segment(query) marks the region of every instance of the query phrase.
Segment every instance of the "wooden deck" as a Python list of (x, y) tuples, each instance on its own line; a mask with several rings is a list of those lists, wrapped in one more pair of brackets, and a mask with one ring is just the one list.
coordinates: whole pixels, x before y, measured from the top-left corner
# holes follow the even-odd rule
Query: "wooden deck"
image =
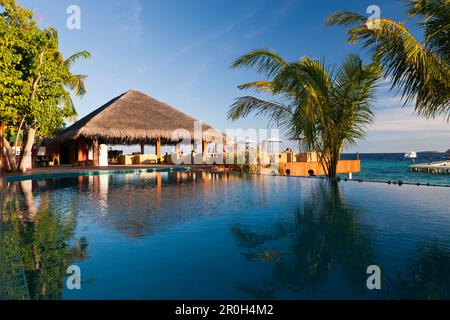
[[(322, 167), (319, 162), (289, 162), (285, 163), (280, 163), (280, 167), (284, 172), (285, 174), (293, 176), (310, 176), (309, 173), (311, 169), (315, 175), (324, 175), (325, 173)], [(344, 173), (348, 174), (357, 173), (361, 171), (361, 164), (360, 160), (342, 160), (338, 162), (337, 173)]]

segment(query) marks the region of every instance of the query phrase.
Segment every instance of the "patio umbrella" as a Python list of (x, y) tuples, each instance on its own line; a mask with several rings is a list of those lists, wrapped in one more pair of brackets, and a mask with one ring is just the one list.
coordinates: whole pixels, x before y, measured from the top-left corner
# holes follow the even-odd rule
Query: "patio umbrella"
[(267, 142), (270, 143), (271, 148), (271, 152), (273, 152), (273, 144), (276, 143), (282, 143), (283, 141), (277, 137), (272, 137), (268, 139)]
[(243, 141), (240, 142), (243, 143), (247, 146), (245, 147), (248, 148), (250, 144), (255, 144), (258, 142), (253, 140), (252, 140), (248, 138), (247, 138)]

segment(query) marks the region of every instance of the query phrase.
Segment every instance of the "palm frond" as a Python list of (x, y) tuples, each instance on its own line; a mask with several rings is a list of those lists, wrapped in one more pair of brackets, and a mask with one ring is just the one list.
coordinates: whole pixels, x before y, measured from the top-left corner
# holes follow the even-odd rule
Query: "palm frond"
[(257, 72), (265, 74), (267, 77), (271, 77), (287, 65), (288, 63), (274, 51), (269, 49), (258, 49), (250, 52), (242, 56), (233, 62), (231, 66), (233, 68), (242, 68), (255, 69)]
[(293, 111), (290, 107), (281, 103), (275, 102), (271, 102), (258, 99), (254, 97), (249, 96), (245, 96), (237, 99), (232, 105), (229, 110), (227, 115), (228, 119), (235, 121), (241, 118), (245, 118), (252, 114), (253, 114), (257, 117), (269, 118), (270, 122), (285, 128), (288, 124), (292, 118)]
[(88, 51), (81, 51), (72, 55), (66, 59), (65, 60), (64, 64), (65, 62), (66, 67), (70, 68), (73, 64), (75, 62), (79, 59), (83, 58), (86, 59), (91, 59), (92, 56), (91, 55)]
[(257, 92), (261, 92), (272, 93), (273, 91), (273, 82), (269, 81), (254, 81), (256, 82), (251, 82), (239, 85), (238, 87), (240, 90), (251, 89), (255, 90)]
[(72, 122), (76, 121), (78, 114), (72, 99), (69, 93), (68, 92), (60, 98), (60, 103), (62, 106), (64, 112), (68, 120)]
[(329, 25), (354, 25), (349, 31), (349, 42), (360, 42), (364, 48), (368, 49), (374, 60), (382, 64), (385, 77), (392, 79), (391, 89), (401, 93), (404, 105), (415, 100), (415, 111), (419, 114), (428, 117), (434, 117), (447, 114), (450, 120), (450, 65), (446, 56), (450, 51), (444, 48), (449, 45), (448, 38), (448, 29), (450, 10), (450, 6), (445, 6), (444, 2), (449, 0), (409, 0), (410, 8), (409, 15), (421, 14), (427, 18), (422, 21), (425, 31), (425, 44), (418, 41), (410, 32), (405, 25), (386, 18), (380, 19), (380, 29), (369, 29), (363, 21), (357, 22), (356, 15), (348, 12), (334, 13), (329, 17)]
[(84, 96), (87, 92), (84, 81), (86, 80), (87, 76), (85, 75), (72, 75), (67, 81), (65, 85), (72, 91), (73, 91), (76, 96)]
[(448, 0), (408, 0), (409, 8), (409, 15), (414, 16), (418, 15), (422, 17), (422, 21), (420, 23), (424, 31), (424, 41), (427, 48), (443, 59), (450, 64), (450, 3)]
[(340, 12), (334, 12), (329, 15), (326, 19), (325, 24), (328, 26), (333, 26), (337, 25), (346, 26), (352, 25), (350, 26), (358, 25), (367, 21), (367, 17), (358, 14), (353, 12), (347, 11), (342, 11)]

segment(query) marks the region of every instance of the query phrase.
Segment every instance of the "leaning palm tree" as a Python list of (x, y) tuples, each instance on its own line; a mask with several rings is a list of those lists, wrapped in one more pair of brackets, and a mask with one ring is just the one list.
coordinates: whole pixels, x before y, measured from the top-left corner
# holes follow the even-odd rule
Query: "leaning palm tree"
[(54, 48), (52, 50), (56, 59), (60, 62), (62, 67), (66, 69), (68, 76), (64, 84), (65, 92), (60, 98), (60, 102), (67, 116), (69, 121), (75, 121), (78, 114), (70, 93), (72, 92), (75, 96), (82, 97), (87, 93), (86, 87), (84, 82), (87, 77), (86, 75), (76, 74), (72, 74), (71, 68), (76, 61), (82, 58), (87, 59), (91, 59), (91, 54), (87, 51), (81, 51), (74, 54), (65, 59), (62, 55), (59, 48), (58, 34), (56, 28), (48, 28), (46, 31), (48, 37), (52, 39)]
[(373, 114), (371, 110), (376, 84), (380, 77), (380, 70), (377, 64), (363, 65), (362, 60), (356, 55), (349, 55), (340, 67), (327, 68), (323, 61), (319, 61), (306, 57), (302, 58), (297, 62), (289, 63), (273, 51), (264, 49), (253, 51), (239, 58), (231, 66), (252, 68), (266, 75), (269, 80), (247, 83), (238, 87), (242, 89), (254, 89), (258, 92), (263, 92), (272, 96), (274, 101), (268, 101), (249, 96), (239, 98), (229, 109), (228, 118), (234, 120), (245, 117), (253, 113), (257, 116), (268, 117), (272, 123), (277, 125), (291, 137), (297, 139), (301, 137), (300, 142), (306, 150), (317, 151), (323, 168), (329, 177), (335, 177), (337, 173), (337, 165), (342, 151), (345, 146), (355, 144), (357, 140), (365, 138), (365, 129), (373, 120)]
[(88, 51), (82, 51), (74, 54), (64, 60), (64, 67), (69, 71), (70, 75), (65, 84), (64, 84), (68, 90), (64, 96), (62, 97), (61, 101), (69, 116), (69, 121), (75, 121), (77, 116), (77, 111), (70, 94), (69, 91), (74, 93), (75, 96), (83, 97), (87, 92), (84, 81), (87, 77), (86, 75), (76, 74), (71, 74), (70, 70), (72, 66), (75, 61), (81, 58), (89, 59), (92, 57)]
[[(384, 70), (385, 77), (392, 79), (392, 88), (402, 93), (402, 97), (404, 104), (415, 101), (415, 111), (419, 114), (427, 117), (446, 116), (450, 120), (450, 0), (406, 0), (409, 6), (408, 17), (404, 22), (397, 22), (384, 17), (374, 21), (377, 25), (367, 22), (367, 17), (348, 11), (332, 13), (326, 20), (326, 25), (337, 25), (350, 26), (348, 42), (355, 43), (359, 42), (368, 49), (375, 60), (380, 62)], [(414, 17), (418, 18), (424, 35), (421, 41), (415, 38), (405, 24)]]

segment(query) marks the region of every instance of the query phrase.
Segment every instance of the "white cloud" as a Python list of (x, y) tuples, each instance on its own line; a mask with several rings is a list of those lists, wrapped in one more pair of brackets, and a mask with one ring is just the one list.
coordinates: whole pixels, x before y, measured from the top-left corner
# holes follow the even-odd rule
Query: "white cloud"
[(275, 26), (283, 17), (288, 11), (289, 8), (296, 3), (296, 0), (286, 0), (283, 4), (277, 8), (279, 9), (274, 10), (269, 18), (268, 22), (264, 24), (265, 25), (261, 28), (257, 30), (252, 31), (246, 34), (246, 38), (250, 39), (254, 38), (263, 34)]
[(119, 31), (122, 36), (125, 36), (136, 44), (140, 42), (142, 38), (143, 34), (142, 19), (143, 6), (141, 0), (122, 1), (122, 5), (127, 9), (124, 12), (125, 16), (118, 24)]
[(233, 30), (237, 26), (252, 18), (255, 14), (255, 12), (251, 12), (241, 16), (240, 18), (228, 24), (224, 27), (218, 30), (212, 32), (201, 37), (197, 40), (191, 43), (186, 45), (179, 50), (178, 50), (177, 54), (180, 55), (184, 54), (190, 51), (195, 48), (203, 46), (208, 43), (219, 39), (227, 34)]
[(443, 119), (427, 119), (413, 114), (413, 108), (399, 108), (395, 109), (384, 109), (376, 111), (376, 118), (374, 123), (368, 130), (368, 135), (366, 140), (359, 142), (356, 149), (362, 152), (405, 152), (413, 150), (418, 151), (431, 150), (442, 151), (450, 148), (450, 124)]

